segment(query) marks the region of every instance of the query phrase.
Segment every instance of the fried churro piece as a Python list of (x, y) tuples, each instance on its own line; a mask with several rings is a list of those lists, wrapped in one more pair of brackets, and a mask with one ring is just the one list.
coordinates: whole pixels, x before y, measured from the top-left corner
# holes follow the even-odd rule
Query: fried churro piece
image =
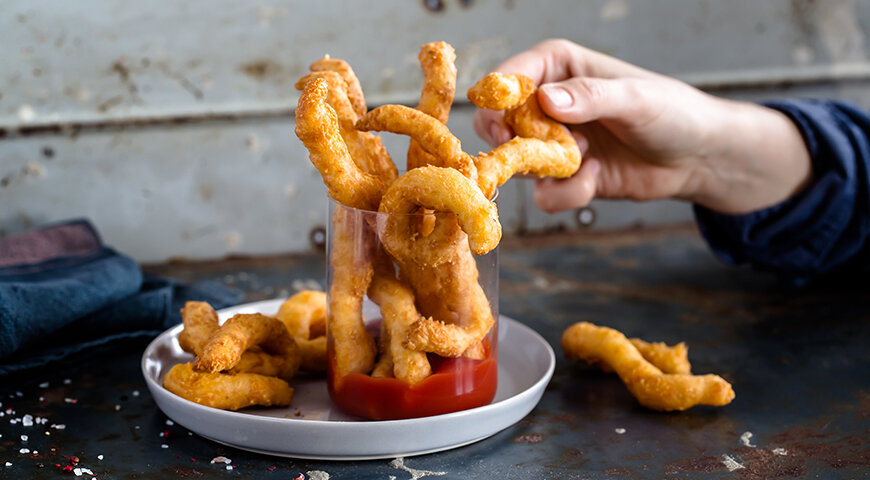
[(390, 349), (390, 345), (392, 341), (390, 334), (385, 322), (381, 322), (378, 340), (378, 358), (372, 371), (371, 376), (375, 378), (394, 378), (392, 353)]
[(407, 172), (393, 183), (382, 198), (379, 212), (394, 214), (387, 217), (381, 236), (383, 244), (393, 257), (405, 260), (412, 259), (419, 265), (435, 266), (446, 261), (452, 253), (453, 240), (458, 237), (453, 234), (454, 225), (450, 222), (436, 222), (436, 231), (426, 237), (415, 236), (414, 224), (410, 214), (421, 206), (440, 212), (450, 212), (455, 214), (459, 226), (466, 232), (469, 246), (474, 254), (483, 254), (493, 249), (500, 242), (501, 232), (495, 204), (486, 199), (472, 182), (454, 169), (431, 166), (425, 166)]
[(310, 160), (321, 174), (330, 196), (341, 204), (355, 208), (370, 210), (376, 210), (386, 185), (378, 176), (363, 171), (354, 161), (340, 133), (339, 121), (334, 109), (328, 105), (327, 100), (329, 91), (327, 81), (322, 78), (316, 78), (306, 83), (299, 100), (296, 112), (296, 134), (308, 150)]
[(333, 212), (333, 234), (329, 256), (332, 279), (329, 295), (327, 330), (333, 341), (335, 372), (339, 378), (351, 372), (369, 373), (373, 367), (376, 354), (376, 348), (373, 338), (366, 330), (362, 310), (362, 301), (373, 275), (372, 259), (374, 255), (374, 233), (368, 229), (360, 211), (337, 206)]
[(358, 115), (362, 115), (366, 113), (367, 109), (365, 98), (358, 78), (349, 64), (344, 60), (332, 58), (327, 54), (323, 58), (313, 63), (310, 67), (311, 72), (332, 71), (338, 73), (347, 85), (347, 95), (352, 105), (354, 110)]
[(520, 104), (536, 91), (536, 86), (534, 80), (528, 76), (517, 74), (506, 74), (494, 72), (485, 76), (468, 90), (467, 97), (476, 107), (494, 110), (506, 110)]
[(519, 75), (489, 74), (469, 90), (469, 97), (478, 107), (487, 108), (506, 106), (505, 123), (512, 128), (517, 137), (487, 153), (481, 153), (474, 159), (478, 173), (478, 184), (487, 197), (492, 197), (496, 188), (518, 173), (531, 173), (541, 177), (568, 178), (577, 171), (581, 162), (581, 156), (575, 140), (563, 125), (550, 118), (541, 110), (536, 95), (528, 93), (528, 85), (535, 86), (530, 78)]
[(301, 369), (310, 372), (321, 372), (326, 371), (327, 365), (326, 329), (327, 297), (324, 292), (309, 290), (299, 292), (283, 302), (276, 316), (286, 327), (298, 345), (302, 359)]
[(301, 78), (295, 85), (298, 90), (304, 90), (307, 84), (317, 78), (325, 79), (328, 88), (327, 103), (336, 112), (341, 136), (345, 143), (352, 158), (358, 167), (367, 173), (377, 176), (385, 185), (389, 185), (398, 175), (396, 167), (383, 145), (379, 137), (368, 132), (357, 130), (354, 125), (359, 117), (348, 97), (348, 85), (336, 71), (323, 71), (313, 72)]
[(375, 274), (368, 291), (370, 298), (380, 307), (385, 329), (381, 330), (387, 347), (382, 350), (382, 359), (387, 358), (392, 365), (392, 376), (410, 385), (414, 385), (431, 374), (431, 367), (425, 353), (407, 348), (402, 344), (410, 328), (420, 317), (414, 302), (414, 295), (411, 289), (396, 279), (392, 264), (388, 259), (382, 258), (375, 270)]
[(177, 337), (179, 344), (184, 351), (196, 355), (200, 353), (210, 337), (219, 326), (219, 320), (216, 312), (207, 302), (192, 301), (188, 301), (181, 310), (182, 322), (184, 327)]
[(378, 107), (370, 111), (356, 122), (356, 129), (367, 131), (386, 131), (410, 136), (427, 152), (434, 156), (438, 161), (436, 166), (454, 168), (467, 177), (476, 180), (477, 176), (473, 158), (462, 150), (461, 143), (449, 130), (446, 125), (442, 123), (437, 119), (416, 109), (401, 105), (388, 104)]
[(185, 399), (205, 406), (227, 410), (235, 410), (256, 405), (269, 406), (288, 406), (292, 400), (293, 390), (285, 381), (278, 378), (250, 373), (227, 374), (221, 373), (207, 373), (195, 371), (191, 363), (174, 365), (163, 377), (163, 386), (169, 391)]
[(562, 346), (567, 359), (581, 359), (589, 363), (604, 363), (611, 366), (640, 404), (650, 409), (664, 411), (684, 410), (696, 405), (706, 405), (721, 406), (730, 403), (735, 395), (730, 384), (717, 375), (666, 374), (646, 360), (623, 334), (611, 328), (599, 327), (587, 322), (580, 322), (566, 329), (562, 337)]
[[(424, 83), (417, 109), (433, 117), (443, 124), (447, 123), (455, 94), (457, 70), (454, 62), (456, 57), (453, 47), (445, 42), (432, 42), (422, 46), (418, 56), (424, 75)], [(407, 159), (407, 170), (436, 163), (437, 160), (420, 147), (416, 140), (411, 139)]]
[[(194, 366), (198, 371), (212, 373), (230, 370), (237, 366), (247, 350), (254, 346), (259, 346), (266, 352), (271, 354), (281, 370), (276, 376), (287, 379), (292, 378), (302, 362), (298, 347), (284, 325), (278, 319), (260, 314), (237, 314), (228, 320), (214, 332), (197, 357)], [(259, 359), (254, 362), (268, 362), (272, 366), (272, 360)]]

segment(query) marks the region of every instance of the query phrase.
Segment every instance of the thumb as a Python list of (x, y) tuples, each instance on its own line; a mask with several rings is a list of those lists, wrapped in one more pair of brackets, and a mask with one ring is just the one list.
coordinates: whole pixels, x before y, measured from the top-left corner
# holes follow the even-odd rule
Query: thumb
[(636, 79), (607, 79), (587, 77), (575, 77), (564, 81), (544, 84), (539, 87), (538, 100), (541, 107), (549, 116), (560, 122), (570, 124), (580, 124), (600, 119), (631, 119), (643, 107), (642, 96), (636, 85)]

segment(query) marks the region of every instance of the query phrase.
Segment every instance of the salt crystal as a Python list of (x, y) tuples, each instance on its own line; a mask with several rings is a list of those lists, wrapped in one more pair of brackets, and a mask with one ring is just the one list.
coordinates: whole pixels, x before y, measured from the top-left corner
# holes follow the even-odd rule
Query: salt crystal
[(93, 476), (95, 476), (93, 472), (90, 469), (86, 468), (82, 468), (80, 469), (82, 473), (87, 474)]
[(779, 447), (780, 448), (775, 448), (771, 451), (776, 455), (780, 455), (783, 456), (788, 455), (788, 451), (786, 449)]
[(137, 390), (134, 390), (132, 393), (132, 394), (134, 397), (138, 397), (140, 394), (141, 393)]
[(228, 458), (223, 456), (220, 456), (213, 458), (210, 463), (214, 464), (215, 463), (223, 463), (229, 465), (232, 461)]
[(28, 414), (25, 414), (22, 420), (22, 423), (24, 427), (29, 427), (33, 425), (33, 419), (32, 415)]
[(5, 466), (8, 467), (12, 466), (12, 463), (7, 461), (6, 463), (5, 461)]
[(44, 432), (46, 436), (50, 436), (52, 434), (48, 431), (46, 431)]
[(750, 443), (752, 436), (753, 438), (753, 433), (749, 431), (747, 431), (740, 435), (740, 440), (743, 445), (747, 447), (755, 448), (757, 446)]
[(22, 448), (18, 451), (22, 454), (25, 454), (30, 453), (30, 450), (27, 448)]
[(620, 434), (620, 435), (626, 433), (626, 429), (624, 428), (615, 428), (615, 433)]
[(21, 437), (20, 437), (22, 441), (28, 441), (28, 435), (21, 435)]
[(104, 456), (101, 454), (97, 456), (98, 461), (99, 460), (103, 460)]
[(173, 426), (174, 424), (175, 423), (171, 420), (167, 419), (165, 423), (166, 423), (167, 426)]
[(170, 448), (169, 447), (167, 444), (161, 444), (161, 448), (166, 449)]
[(64, 379), (63, 382), (65, 385), (69, 385), (71, 383), (71, 379), (67, 378), (68, 379)]
[(120, 411), (121, 407), (121, 405), (117, 404), (115, 406), (115, 411)]
[(728, 455), (723, 455), (721, 461), (731, 473), (736, 470), (745, 468), (744, 466), (735, 460), (735, 459)]
[(45, 400), (43, 396), (40, 396), (39, 399), (40, 402), (44, 402)]
[(81, 476), (82, 474), (82, 469), (80, 468), (75, 468), (73, 471), (73, 473), (77, 476)]
[(136, 425), (135, 427), (134, 425), (134, 429), (138, 429), (136, 430), (140, 429), (140, 426)]
[(38, 385), (40, 386), (38, 387), (43, 388), (48, 388), (49, 386), (49, 382), (44, 382)]
[(61, 430), (65, 429), (65, 424), (53, 424), (49, 427), (59, 430)]
[(23, 397), (23, 393), (19, 391), (16, 391), (15, 394), (18, 397)]
[(73, 404), (77, 403), (77, 399), (68, 397), (67, 396), (64, 400), (66, 403)]
[(230, 470), (234, 469), (234, 466), (228, 465), (224, 468), (226, 468), (226, 470)]

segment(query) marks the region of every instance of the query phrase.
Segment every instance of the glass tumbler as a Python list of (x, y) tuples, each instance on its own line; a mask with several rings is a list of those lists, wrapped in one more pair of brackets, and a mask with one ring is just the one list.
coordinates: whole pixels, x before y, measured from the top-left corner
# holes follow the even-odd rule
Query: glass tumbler
[[(467, 239), (451, 213), (388, 214), (349, 208), (330, 199), (327, 233), (327, 284), (328, 306), (327, 347), (328, 360), (327, 383), (331, 400), (345, 413), (372, 420), (405, 419), (450, 413), (490, 404), (495, 395), (497, 384), (498, 276), (498, 247), (484, 255), (474, 256), (469, 249)], [(414, 248), (400, 249), (406, 239), (387, 231), (389, 222), (410, 222), (415, 237), (428, 237)], [(422, 234), (434, 219), (434, 223), (447, 222), (427, 235)], [(434, 330), (446, 335), (426, 335)]]

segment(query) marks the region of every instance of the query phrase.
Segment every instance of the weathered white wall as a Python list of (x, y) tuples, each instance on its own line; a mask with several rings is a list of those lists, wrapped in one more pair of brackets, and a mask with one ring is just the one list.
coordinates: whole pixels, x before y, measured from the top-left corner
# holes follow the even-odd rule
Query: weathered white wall
[[(791, 95), (849, 98), (870, 107), (870, 64), (867, 59), (866, 31), (870, 22), (870, 0), (565, 0), (541, 2), (529, 0), (328, 1), (128, 1), (6, 0), (0, 20), (0, 236), (46, 222), (77, 216), (91, 217), (109, 243), (143, 261), (159, 261), (172, 257), (211, 258), (233, 253), (264, 254), (308, 249), (310, 231), (326, 222), (324, 188), (293, 132), (292, 117), (297, 95), (292, 83), (324, 52), (348, 60), (355, 67), (371, 105), (393, 102), (415, 105), (422, 79), (416, 59), (419, 44), (444, 39), (457, 48), (460, 94), (449, 125), (472, 154), (486, 148), (471, 130), (472, 110), (462, 93), (478, 78), (504, 58), (549, 37), (565, 37), (648, 68), (674, 75), (720, 94), (750, 100)], [(572, 212), (549, 217), (533, 208), (529, 183), (515, 180), (502, 190), (500, 212), (507, 232), (579, 228)], [(595, 229), (690, 219), (689, 207), (669, 201), (638, 205), (625, 202), (595, 202)], [(403, 163), (406, 139), (388, 135), (384, 140), (394, 157)]]

